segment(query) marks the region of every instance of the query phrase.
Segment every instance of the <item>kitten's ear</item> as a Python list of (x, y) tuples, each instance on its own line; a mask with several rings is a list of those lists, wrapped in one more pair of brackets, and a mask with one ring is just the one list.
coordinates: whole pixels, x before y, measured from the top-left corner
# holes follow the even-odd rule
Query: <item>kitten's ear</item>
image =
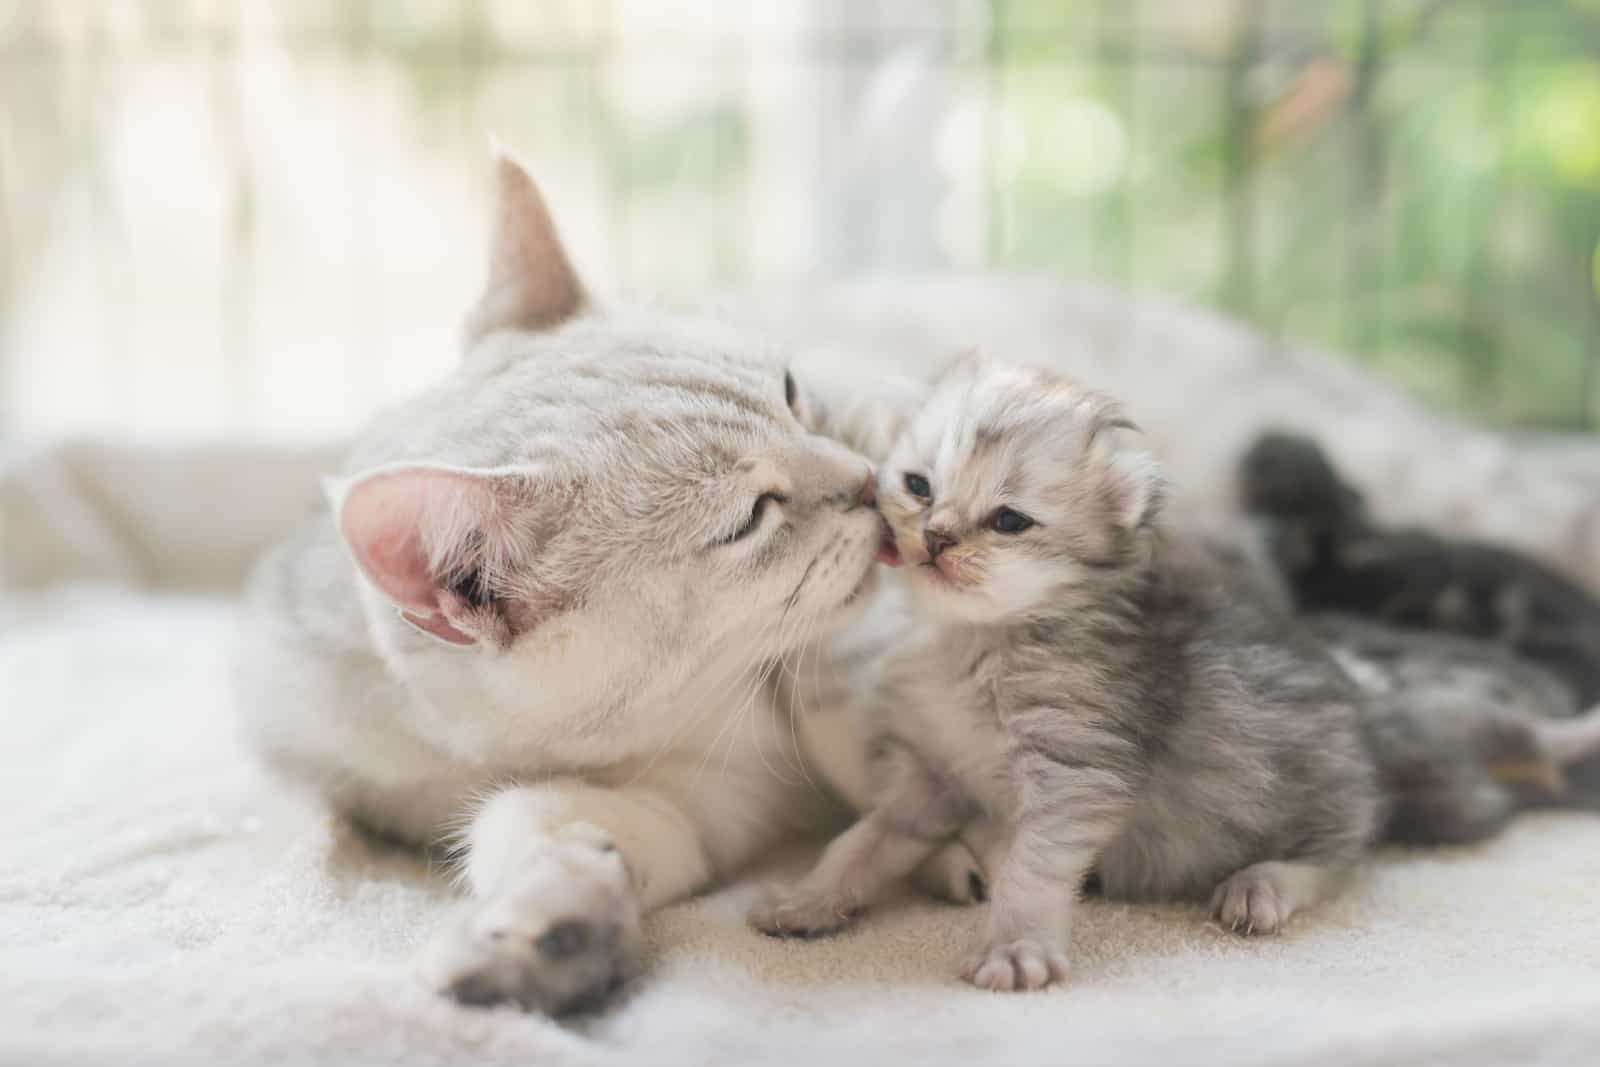
[(1165, 493), (1165, 480), (1159, 464), (1151, 453), (1142, 446), (1120, 439), (1124, 431), (1133, 429), (1133, 425), (1124, 421), (1098, 436), (1094, 446), (1095, 460), (1101, 472), (1100, 493), (1114, 525), (1125, 531), (1133, 531), (1152, 522), (1160, 509)]
[(586, 296), (561, 242), (542, 195), (524, 167), (503, 148), (495, 146), (496, 207), (492, 225), (490, 265), (485, 290), (466, 322), (466, 338), (469, 345), (491, 332), (508, 329), (533, 330), (555, 327), (578, 312), (586, 303)]
[(515, 636), (514, 628), (526, 629), (538, 622), (520, 613), (515, 620), (507, 613), (503, 587), (509, 577), (524, 574), (558, 520), (560, 493), (542, 492), (536, 478), (521, 472), (485, 472), (440, 467), (408, 466), (385, 468), (327, 488), (341, 535), (360, 571), (413, 627), (451, 645), (471, 645), (483, 641), (504, 646)]

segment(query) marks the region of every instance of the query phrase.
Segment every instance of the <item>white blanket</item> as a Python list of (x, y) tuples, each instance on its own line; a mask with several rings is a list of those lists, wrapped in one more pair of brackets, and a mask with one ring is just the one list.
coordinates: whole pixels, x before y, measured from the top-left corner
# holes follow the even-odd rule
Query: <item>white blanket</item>
[(1529, 817), (1488, 847), (1383, 856), (1344, 900), (1300, 919), (1279, 939), (1244, 941), (1206, 924), (1199, 910), (1087, 902), (1075, 938), (1075, 979), (1067, 990), (1031, 995), (983, 994), (959, 983), (954, 971), (974, 932), (979, 911), (902, 899), (833, 941), (770, 942), (742, 925), (748, 882), (650, 918), (647, 968), (606, 1014), (574, 1022), (457, 1007), (421, 990), (409, 970), (415, 949), (453, 902), (447, 883), (420, 858), (367, 842), (261, 776), (232, 736), (226, 668), (230, 602), (61, 588), (0, 599), (0, 841), (0, 1061), (10, 1064), (705, 1063), (1310, 1063), (1595, 1064), (1600, 1050), (1600, 818), (1575, 814)]

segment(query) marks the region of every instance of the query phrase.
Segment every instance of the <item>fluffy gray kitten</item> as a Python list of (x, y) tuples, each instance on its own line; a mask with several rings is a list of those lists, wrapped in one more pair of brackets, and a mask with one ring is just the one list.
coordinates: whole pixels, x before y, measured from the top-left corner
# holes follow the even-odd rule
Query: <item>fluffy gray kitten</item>
[(842, 927), (885, 886), (978, 819), (1006, 826), (1011, 844), (994, 875), (983, 943), (962, 972), (978, 986), (1002, 990), (1037, 988), (1066, 977), (1073, 901), (1091, 870), (1107, 895), (1133, 899), (1200, 897), (1225, 926), (1246, 933), (1275, 933), (1293, 913), (1339, 891), (1380, 826), (1380, 787), (1362, 736), (1362, 693), (1316, 641), (1269, 598), (1234, 580), (1215, 555), (1161, 521), (1162, 476), (1147, 451), (1123, 439), (1130, 426), (1114, 401), (1054, 374), (991, 363), (973, 355), (948, 370), (892, 450), (880, 480), (880, 502), (907, 570), (920, 627), (886, 667), (879, 729), (872, 744), (877, 796), (869, 812), (829, 846), (813, 871), (797, 887), (758, 902), (750, 921), (768, 934), (811, 935)]

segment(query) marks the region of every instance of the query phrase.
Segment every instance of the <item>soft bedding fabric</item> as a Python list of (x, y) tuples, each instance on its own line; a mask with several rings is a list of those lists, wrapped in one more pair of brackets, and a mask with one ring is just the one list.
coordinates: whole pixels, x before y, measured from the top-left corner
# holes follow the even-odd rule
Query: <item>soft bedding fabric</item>
[(259, 775), (232, 735), (225, 658), (232, 604), (77, 588), (0, 599), (0, 841), (0, 1062), (19, 1064), (699, 1063), (1001, 1063), (1594, 1064), (1600, 1047), (1600, 816), (1555, 814), (1529, 818), (1485, 848), (1383, 855), (1349, 895), (1271, 940), (1243, 941), (1205, 924), (1198, 910), (1087, 903), (1075, 942), (1076, 979), (1065, 991), (1013, 996), (979, 993), (954, 978), (980, 912), (906, 899), (835, 940), (800, 943), (769, 942), (742, 925), (750, 881), (650, 918), (647, 968), (604, 1015), (566, 1024), (504, 1010), (467, 1010), (431, 996), (411, 978), (412, 954), (453, 901), (448, 882), (422, 859), (368, 842)]

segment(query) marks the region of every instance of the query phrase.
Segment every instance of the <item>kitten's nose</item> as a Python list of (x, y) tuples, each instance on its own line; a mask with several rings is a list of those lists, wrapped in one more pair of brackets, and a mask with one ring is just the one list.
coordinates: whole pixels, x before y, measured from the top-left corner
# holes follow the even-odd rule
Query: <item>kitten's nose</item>
[(958, 538), (954, 535), (942, 530), (930, 529), (924, 529), (924, 539), (930, 562), (935, 560), (943, 550), (958, 543)]

